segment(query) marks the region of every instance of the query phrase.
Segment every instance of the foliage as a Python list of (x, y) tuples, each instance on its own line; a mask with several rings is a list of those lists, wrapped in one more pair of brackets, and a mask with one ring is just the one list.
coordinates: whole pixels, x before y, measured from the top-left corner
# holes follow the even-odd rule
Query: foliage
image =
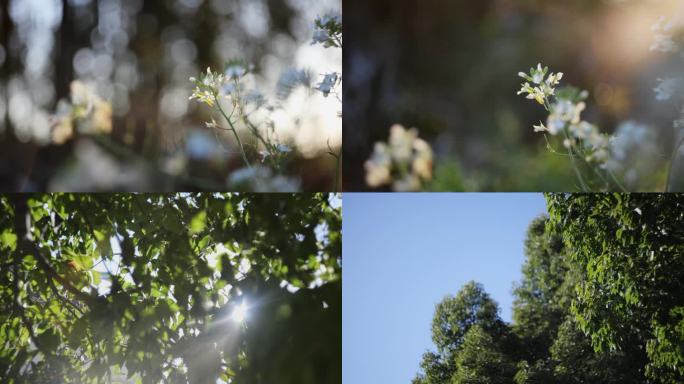
[(515, 368), (509, 356), (501, 351), (501, 347), (478, 323), (469, 329), (464, 338), (463, 343), (456, 359), (456, 370), (453, 380), (453, 384), (501, 384), (510, 383), (515, 372)]
[[(447, 296), (436, 306), (432, 324), (432, 338), (437, 349), (437, 353), (428, 352), (424, 354), (421, 366), (424, 374), (419, 374), (417, 380), (424, 380), (419, 382), (433, 384), (449, 382), (457, 371), (457, 361), (463, 349), (467, 334), (472, 326), (478, 326), (480, 331), (472, 336), (471, 344), (481, 337), (480, 333), (484, 332), (492, 336), (499, 342), (504, 343), (508, 335), (505, 323), (498, 317), (498, 306), (484, 290), (483, 286), (474, 282), (470, 282), (463, 286), (456, 296)], [(470, 364), (468, 357), (464, 357), (463, 364)]]
[(676, 194), (548, 194), (547, 200), (548, 217), (535, 218), (530, 225), (525, 242), (526, 260), (522, 268), (523, 280), (514, 288), (513, 322), (507, 325), (497, 317), (497, 308), (481, 286), (472, 282), (465, 285), (456, 297), (446, 297), (436, 308), (432, 331), (436, 352), (427, 352), (423, 357), (421, 371), (413, 383), (434, 384), (464, 382), (568, 383), (679, 383), (683, 380), (682, 363), (684, 358), (682, 324), (684, 301), (684, 248), (684, 234), (681, 223), (684, 218), (684, 197)]
[(651, 380), (666, 383), (681, 381), (684, 377), (684, 335), (682, 331), (682, 309), (684, 305), (684, 260), (682, 256), (684, 249), (684, 233), (681, 225), (684, 213), (684, 200), (677, 194), (647, 195), (598, 194), (594, 195), (548, 195), (549, 213), (554, 224), (572, 251), (569, 255), (586, 277), (577, 287), (577, 298), (571, 307), (580, 328), (591, 336), (592, 345), (598, 351), (624, 351), (629, 354), (646, 353), (648, 358), (647, 375)]
[[(325, 195), (137, 194), (99, 195), (46, 194), (42, 195), (8, 195), (0, 197), (1, 210), (6, 213), (0, 219), (0, 377), (7, 383), (51, 382), (96, 383), (120, 374), (141, 382), (214, 383), (219, 378), (226, 382), (275, 383), (340, 383), (341, 371), (341, 212), (332, 201), (337, 198)], [(244, 308), (248, 311), (244, 320), (233, 312)]]
[(523, 280), (514, 290), (515, 298), (513, 306), (513, 316), (516, 333), (525, 340), (524, 347), (528, 360), (532, 361), (541, 360), (548, 356), (548, 351), (552, 344), (559, 326), (564, 320), (567, 314), (567, 308), (573, 296), (573, 289), (574, 283), (568, 263), (563, 255), (565, 251), (560, 236), (548, 233), (546, 229), (547, 218), (543, 217), (538, 217), (530, 224), (525, 242), (525, 248), (526, 260), (522, 268)]

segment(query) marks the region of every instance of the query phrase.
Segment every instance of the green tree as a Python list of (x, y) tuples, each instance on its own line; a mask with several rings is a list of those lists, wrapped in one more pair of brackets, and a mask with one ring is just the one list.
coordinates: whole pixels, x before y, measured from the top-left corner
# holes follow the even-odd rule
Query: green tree
[(113, 195), (45, 194), (0, 196), (0, 350), (0, 377), (7, 383), (99, 382), (123, 374), (142, 382), (215, 383), (220, 377), (223, 381), (258, 383), (340, 383), (341, 371), (341, 211), (328, 195), (173, 194), (169, 195), (121, 194)]
[(496, 305), (478, 284), (470, 282), (454, 297), (447, 297), (436, 307), (432, 332), (437, 351), (425, 353), (415, 384), (476, 383), (514, 382), (519, 384), (644, 383), (680, 383), (683, 379), (682, 364), (684, 354), (684, 195), (594, 194), (582, 195), (548, 194), (547, 198), (549, 217), (538, 217), (530, 224), (525, 241), (526, 260), (522, 268), (523, 280), (514, 288), (513, 323), (507, 324), (498, 319)]
[(414, 379), (414, 383), (420, 383), (433, 384), (450, 382), (457, 370), (456, 362), (467, 333), (475, 324), (488, 334), (503, 345), (504, 350), (508, 349), (510, 342), (510, 333), (506, 325), (498, 316), (498, 306), (485, 291), (481, 284), (470, 282), (463, 286), (456, 296), (448, 296), (436, 305), (432, 326), (432, 338), (437, 349), (436, 353), (430, 352), (424, 353), (421, 365), (422, 372)]
[(478, 324), (474, 324), (468, 331), (465, 336), (460, 350), (456, 358), (456, 371), (452, 381), (455, 384), (504, 384), (511, 383), (515, 372), (515, 366), (510, 358), (503, 352), (499, 343)]
[(570, 268), (566, 259), (562, 239), (559, 235), (553, 234), (546, 230), (547, 216), (542, 216), (533, 220), (528, 229), (525, 241), (525, 251), (526, 259), (522, 269), (523, 278), (521, 282), (514, 290), (513, 318), (515, 331), (525, 342), (524, 349), (527, 354), (528, 360), (533, 361), (548, 357), (549, 350), (559, 326), (563, 321), (567, 313), (570, 302), (573, 296), (573, 280)]
[(576, 297), (575, 289), (585, 277), (580, 266), (571, 259), (567, 250), (564, 246), (562, 235), (554, 230), (545, 215), (534, 220), (529, 226), (525, 242), (526, 260), (522, 269), (523, 279), (514, 291), (513, 328), (521, 340), (522, 348), (528, 355), (520, 355), (524, 360), (519, 363), (519, 371), (516, 377), (517, 383), (543, 383), (552, 382), (573, 384), (591, 382), (614, 383), (643, 382), (643, 372), (639, 370), (644, 363), (617, 351), (595, 352), (591, 345), (591, 339), (578, 328), (571, 313), (572, 302)]
[(554, 382), (565, 384), (598, 383), (644, 383), (643, 364), (620, 351), (596, 351), (592, 348), (591, 340), (578, 326), (572, 316), (568, 316), (560, 326), (553, 344), (550, 349), (551, 356), (553, 363), (553, 374)]
[(684, 196), (676, 194), (645, 195), (641, 194), (547, 194), (548, 210), (557, 233), (562, 234), (572, 260), (582, 271), (583, 277), (576, 287), (578, 296), (572, 305), (572, 311), (580, 329), (590, 335), (592, 345), (597, 352), (620, 351), (645, 367), (646, 375), (653, 383), (678, 383), (684, 381), (684, 225)]

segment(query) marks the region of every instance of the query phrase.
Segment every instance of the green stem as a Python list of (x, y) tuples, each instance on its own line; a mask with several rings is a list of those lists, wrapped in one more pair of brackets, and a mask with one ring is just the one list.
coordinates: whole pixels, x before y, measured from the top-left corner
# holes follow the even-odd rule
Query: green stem
[(338, 48), (342, 48), (342, 42), (340, 38), (336, 35), (334, 35), (332, 36), (334, 41), (338, 44)]
[(242, 158), (249, 169), (251, 166), (248, 160), (241, 140), (232, 122), (223, 109), (216, 95), (214, 95), (214, 99), (219, 111), (230, 126), (230, 130), (233, 134), (238, 144)]
[(245, 114), (241, 112), (242, 117), (243, 121), (248, 127), (252, 133), (257, 139), (257, 140), (262, 142), (266, 148), (267, 149), (272, 153), (272, 147), (270, 143), (265, 139), (263, 137), (258, 131), (258, 128), (250, 121), (249, 120)]
[(677, 143), (674, 148), (670, 161), (668, 169), (668, 174), (666, 183), (665, 192), (671, 192), (672, 190), (672, 177), (673, 165), (674, 161), (679, 149), (684, 142), (684, 135)]
[(333, 192), (338, 192), (338, 185), (340, 174), (340, 169), (342, 153), (341, 152), (334, 155), (334, 156), (336, 160), (336, 169), (334, 181), (334, 185)]
[(623, 192), (628, 192), (628, 191), (618, 179), (611, 170), (606, 170), (608, 174), (611, 178), (616, 184), (620, 189)]
[[(568, 153), (570, 157), (572, 166), (574, 170), (580, 184), (580, 185), (584, 192), (586, 192), (589, 190), (586, 184), (576, 163), (574, 153), (571, 145), (569, 148), (568, 146)], [(570, 140), (565, 127), (563, 129), (564, 136), (566, 140)]]

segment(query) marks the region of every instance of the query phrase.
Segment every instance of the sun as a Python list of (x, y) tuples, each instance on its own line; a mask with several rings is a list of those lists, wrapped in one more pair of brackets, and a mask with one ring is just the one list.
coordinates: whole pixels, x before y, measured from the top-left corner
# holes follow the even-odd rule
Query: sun
[(231, 319), (235, 322), (238, 323), (242, 323), (246, 319), (247, 313), (247, 305), (246, 301), (243, 301), (242, 303), (236, 306), (235, 307), (231, 315)]

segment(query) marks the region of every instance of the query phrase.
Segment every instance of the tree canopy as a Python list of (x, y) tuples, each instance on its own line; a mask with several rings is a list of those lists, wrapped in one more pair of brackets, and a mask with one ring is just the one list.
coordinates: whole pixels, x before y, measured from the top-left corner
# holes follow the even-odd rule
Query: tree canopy
[(433, 339), (438, 351), (425, 353), (414, 384), (479, 383), (664, 383), (680, 383), (684, 378), (684, 228), (684, 196), (675, 194), (650, 195), (632, 194), (548, 194), (547, 199), (548, 216), (539, 217), (530, 224), (525, 243), (526, 260), (522, 268), (523, 280), (514, 288), (513, 323), (507, 324), (498, 318), (498, 306), (476, 282), (467, 283), (455, 297), (448, 296), (436, 306), (433, 324)]
[(0, 195), (0, 344), (0, 377), (7, 383), (71, 383), (116, 382), (117, 378), (139, 382), (200, 383), (230, 382), (247, 383), (339, 383), (341, 379), (341, 211), (338, 197), (321, 194), (273, 195), (261, 194), (111, 194)]

